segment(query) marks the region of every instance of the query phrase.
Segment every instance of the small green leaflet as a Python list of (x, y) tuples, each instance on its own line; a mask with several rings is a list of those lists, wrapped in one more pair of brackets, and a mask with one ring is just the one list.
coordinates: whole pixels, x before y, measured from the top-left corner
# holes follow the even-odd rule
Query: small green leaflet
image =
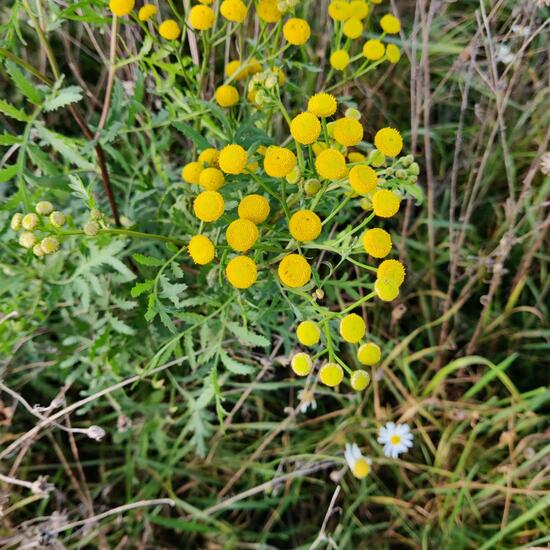
[(43, 96), (39, 89), (33, 83), (28, 80), (25, 76), (13, 62), (9, 61), (6, 64), (6, 68), (13, 82), (25, 97), (33, 104), (38, 105), (42, 102)]
[(238, 375), (247, 375), (252, 374), (257, 371), (255, 368), (249, 365), (244, 364), (236, 360), (227, 354), (224, 350), (220, 350), (219, 356), (222, 362), (227, 369), (231, 372)]
[(70, 86), (59, 90), (55, 96), (51, 97), (45, 102), (44, 109), (47, 113), (53, 111), (79, 101), (82, 99), (82, 89), (78, 86)]
[(137, 283), (131, 290), (131, 296), (135, 298), (136, 297), (138, 297), (145, 292), (146, 292), (152, 289), (154, 285), (154, 279), (150, 279), (143, 282)]
[(257, 334), (242, 326), (241, 326), (234, 322), (228, 322), (226, 326), (243, 344), (248, 345), (254, 347), (256, 346), (261, 347), (269, 347), (270, 343), (268, 339), (261, 335)]
[(26, 114), (26, 113), (7, 102), (1, 99), (0, 100), (0, 112), (11, 118), (12, 118), (21, 122), (27, 122), (30, 120), (30, 116)]
[(135, 253), (132, 257), (139, 263), (142, 265), (152, 267), (159, 267), (163, 266), (165, 262), (163, 260), (148, 256), (146, 256), (140, 253)]

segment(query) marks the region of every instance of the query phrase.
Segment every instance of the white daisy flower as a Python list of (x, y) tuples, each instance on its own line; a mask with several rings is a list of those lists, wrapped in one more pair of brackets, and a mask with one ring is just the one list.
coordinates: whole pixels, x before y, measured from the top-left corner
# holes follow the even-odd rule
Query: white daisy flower
[(370, 472), (372, 461), (368, 456), (363, 456), (359, 448), (356, 443), (351, 444), (346, 444), (344, 456), (351, 471), (356, 478), (361, 479), (365, 478)]
[(390, 422), (379, 429), (378, 442), (384, 445), (383, 450), (385, 456), (393, 458), (398, 458), (399, 454), (407, 452), (408, 448), (413, 447), (413, 437), (414, 437), (408, 424), (395, 424), (394, 422)]
[(299, 408), (300, 412), (304, 414), (307, 412), (308, 408), (312, 408), (311, 409), (316, 411), (317, 405), (316, 401), (314, 397), (314, 392), (310, 390), (300, 390), (298, 393), (298, 397), (301, 402)]

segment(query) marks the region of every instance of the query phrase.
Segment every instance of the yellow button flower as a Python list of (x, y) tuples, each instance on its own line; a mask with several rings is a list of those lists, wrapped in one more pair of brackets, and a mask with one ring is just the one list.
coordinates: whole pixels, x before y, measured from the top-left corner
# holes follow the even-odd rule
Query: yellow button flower
[(215, 191), (223, 186), (225, 180), (224, 175), (219, 169), (213, 167), (209, 167), (204, 169), (200, 172), (199, 179), (199, 183), (202, 188), (206, 190), (211, 190)]
[(336, 141), (345, 147), (354, 146), (361, 142), (363, 135), (363, 128), (360, 122), (354, 118), (348, 117), (344, 117), (335, 121), (333, 127), (333, 136)]
[(15, 213), (12, 218), (10, 223), (10, 227), (13, 231), (17, 231), (22, 228), (22, 223), (23, 215), (20, 213)]
[(135, 0), (110, 0), (109, 4), (109, 8), (113, 14), (119, 17), (125, 16), (129, 14), (133, 9), (135, 5)]
[(286, 148), (275, 146), (270, 146), (266, 151), (263, 164), (265, 172), (272, 177), (281, 178), (285, 177), (292, 172), (295, 167), (297, 162), (296, 157), (292, 151)]
[(298, 324), (296, 331), (296, 335), (299, 342), (303, 345), (309, 347), (316, 345), (319, 341), (321, 333), (318, 324), (310, 320), (306, 320)]
[(150, 20), (157, 12), (158, 11), (156, 6), (152, 4), (145, 4), (139, 9), (138, 14), (138, 19), (141, 21), (145, 22)]
[(349, 180), (351, 186), (355, 192), (361, 195), (366, 195), (372, 192), (376, 187), (378, 177), (376, 171), (371, 167), (367, 165), (357, 165), (352, 167), (349, 173)]
[(169, 19), (162, 22), (159, 27), (159, 34), (167, 40), (175, 40), (181, 35), (181, 30), (178, 24), (175, 20)]
[(34, 229), (38, 226), (39, 222), (39, 217), (34, 213), (30, 213), (23, 216), (23, 217), (21, 221), (21, 225), (23, 229), (30, 231)]
[(346, 165), (344, 156), (338, 151), (334, 149), (327, 149), (318, 154), (315, 163), (315, 165), (317, 172), (322, 178), (330, 180), (337, 180), (343, 178), (346, 173)]
[(225, 273), (230, 284), (236, 288), (241, 289), (247, 289), (255, 283), (257, 279), (257, 270), (256, 263), (250, 258), (246, 256), (237, 256), (228, 262)]
[(53, 254), (59, 250), (59, 242), (56, 237), (46, 237), (40, 242), (40, 246), (43, 252), (48, 255)]
[(310, 210), (301, 210), (294, 213), (289, 220), (289, 231), (293, 238), (301, 242), (306, 242), (315, 240), (321, 232), (322, 228), (321, 220), (317, 214)]
[(365, 371), (360, 369), (353, 372), (350, 380), (352, 388), (357, 391), (362, 391), (367, 388), (370, 383), (370, 375)]
[(282, 259), (278, 267), (278, 274), (281, 281), (285, 286), (292, 288), (298, 288), (303, 286), (308, 283), (311, 277), (311, 268), (308, 262), (302, 255), (296, 254), (289, 254)]
[(326, 363), (320, 370), (319, 376), (322, 383), (330, 387), (334, 387), (338, 385), (342, 382), (344, 375), (343, 369), (339, 364), (335, 363)]
[(372, 203), (374, 212), (378, 217), (388, 218), (394, 216), (399, 210), (401, 199), (395, 192), (387, 189), (382, 189), (375, 192), (372, 198)]
[(215, 167), (218, 165), (219, 152), (214, 148), (206, 148), (199, 154), (198, 161), (200, 163)]
[(252, 194), (244, 197), (240, 202), (238, 208), (238, 214), (240, 218), (246, 219), (256, 224), (263, 223), (267, 218), (270, 212), (270, 208), (269, 201), (263, 196), (256, 194)]
[(328, 10), (329, 16), (336, 21), (344, 21), (351, 16), (350, 5), (348, 2), (341, 0), (334, 0), (329, 3)]
[(305, 44), (310, 37), (311, 31), (309, 24), (304, 19), (298, 18), (289, 18), (283, 28), (283, 34), (285, 38), (290, 44), (298, 46)]
[(216, 191), (204, 191), (195, 198), (193, 205), (194, 213), (199, 220), (206, 222), (211, 222), (215, 221), (221, 217), (224, 211), (225, 205), (222, 195)]
[(370, 39), (364, 44), (363, 49), (363, 55), (369, 60), (376, 61), (380, 59), (384, 56), (385, 51), (385, 47), (383, 43), (379, 40), (375, 39)]
[(377, 279), (374, 285), (374, 289), (377, 295), (381, 300), (386, 301), (393, 301), (398, 296), (399, 292), (399, 288), (395, 281), (388, 279)]
[(247, 72), (246, 68), (241, 67), (241, 63), (240, 60), (233, 60), (228, 63), (225, 69), (225, 73), (227, 77), (232, 77), (236, 80), (241, 80), (247, 77)]
[(245, 219), (237, 219), (229, 224), (226, 231), (226, 239), (230, 247), (234, 250), (240, 252), (246, 252), (255, 244), (259, 236), (259, 232), (257, 226), (252, 221)]
[(215, 14), (212, 8), (208, 6), (201, 5), (197, 5), (192, 7), (189, 13), (189, 18), (188, 20), (189, 24), (192, 28), (200, 31), (209, 29), (213, 27), (215, 19)]
[(242, 173), (246, 166), (247, 162), (247, 154), (243, 147), (237, 144), (232, 144), (225, 146), (220, 153), (218, 161), (219, 165), (223, 172), (236, 175)]
[(193, 184), (199, 184), (200, 179), (200, 175), (203, 169), (202, 163), (194, 161), (187, 164), (183, 167), (181, 174), (182, 179), (188, 183)]
[(363, 0), (353, 0), (350, 4), (350, 12), (354, 15), (352, 16), (361, 20), (366, 18), (368, 14), (369, 10), (368, 3)]
[(357, 358), (360, 363), (364, 365), (372, 366), (376, 364), (380, 361), (381, 357), (381, 350), (379, 346), (374, 343), (370, 342), (361, 345), (357, 352)]
[(188, 251), (194, 263), (201, 265), (205, 265), (209, 263), (214, 259), (215, 253), (215, 249), (214, 245), (210, 239), (203, 235), (195, 235), (190, 240), (188, 247)]
[(311, 357), (307, 353), (301, 352), (296, 354), (292, 358), (291, 363), (291, 367), (295, 374), (299, 376), (307, 376), (311, 372), (313, 365)]
[(319, 117), (329, 117), (335, 114), (337, 107), (337, 102), (334, 96), (328, 93), (320, 92), (309, 98), (308, 105), (308, 111), (313, 114)]
[(35, 208), (36, 212), (40, 215), (46, 216), (50, 214), (53, 210), (54, 208), (52, 203), (48, 201), (41, 201), (36, 204)]
[(360, 37), (363, 31), (363, 25), (361, 21), (357, 17), (352, 17), (345, 22), (343, 28), (343, 32), (345, 36), (351, 39), (356, 39)]
[(359, 152), (353, 151), (355, 152), (350, 152), (348, 155), (348, 159), (351, 163), (355, 163), (364, 162), (366, 159), (365, 155)]
[(377, 278), (388, 279), (392, 280), (396, 283), (398, 287), (401, 286), (404, 281), (405, 277), (405, 269), (403, 265), (400, 261), (393, 259), (383, 261), (378, 267), (377, 272)]
[(302, 112), (291, 120), (290, 129), (291, 134), (296, 141), (301, 144), (308, 145), (314, 143), (321, 133), (321, 124), (317, 116), (309, 112)]
[(365, 336), (366, 328), (365, 321), (358, 315), (354, 313), (347, 315), (341, 319), (339, 328), (341, 336), (346, 342), (353, 343), (357, 343)]
[(367, 253), (376, 258), (383, 258), (388, 255), (392, 247), (392, 242), (390, 234), (382, 228), (372, 228), (365, 232), (362, 239), (364, 248)]
[(280, 20), (282, 16), (282, 12), (278, 8), (278, 0), (260, 0), (257, 6), (258, 17), (262, 20), (268, 23), (275, 23)]
[(49, 218), (50, 224), (57, 228), (58, 228), (62, 227), (65, 223), (66, 222), (66, 218), (65, 214), (59, 211), (55, 211), (50, 214)]
[(384, 32), (388, 34), (395, 34), (399, 33), (401, 27), (400, 22), (398, 18), (391, 14), (386, 14), (380, 19), (380, 24)]
[(232, 22), (237, 23), (241, 23), (245, 20), (247, 13), (247, 8), (245, 4), (240, 0), (224, 0), (220, 6), (220, 12), (224, 18)]
[(350, 59), (349, 55), (347, 51), (340, 49), (342, 50), (337, 50), (333, 52), (330, 57), (330, 64), (335, 70), (342, 71), (349, 65)]
[(28, 249), (32, 248), (35, 244), (37, 239), (36, 240), (36, 236), (31, 232), (29, 231), (24, 231), (20, 234), (19, 239), (19, 241), (18, 241), (21, 246)]
[(387, 58), (390, 63), (395, 64), (399, 62), (401, 56), (401, 52), (399, 48), (399, 47), (394, 44), (388, 44), (386, 48), (386, 52)]
[(380, 130), (376, 133), (374, 143), (376, 148), (384, 155), (391, 157), (397, 157), (403, 149), (403, 140), (398, 130), (388, 127)]
[(222, 107), (228, 108), (236, 105), (239, 101), (239, 94), (238, 90), (234, 86), (228, 85), (220, 85), (216, 90), (215, 95), (215, 99), (218, 104)]

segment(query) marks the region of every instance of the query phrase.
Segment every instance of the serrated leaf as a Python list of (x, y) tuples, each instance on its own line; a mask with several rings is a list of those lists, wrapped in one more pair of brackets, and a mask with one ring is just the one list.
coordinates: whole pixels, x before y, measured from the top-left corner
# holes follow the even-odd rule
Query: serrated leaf
[(148, 305), (147, 310), (144, 316), (145, 318), (148, 322), (152, 322), (157, 315), (158, 314), (157, 303), (156, 297), (154, 293), (149, 295), (148, 300)]
[(23, 141), (21, 137), (12, 135), (10, 134), (4, 133), (0, 135), (0, 146), (10, 146), (14, 144), (21, 143)]
[(162, 291), (160, 296), (169, 300), (174, 304), (174, 306), (178, 307), (180, 302), (180, 297), (183, 292), (187, 287), (187, 285), (183, 283), (171, 283), (165, 275), (162, 275), (159, 280)]
[(176, 328), (165, 308), (161, 307), (159, 309), (159, 317), (164, 326), (172, 333), (176, 334)]
[(226, 326), (238, 339), (246, 345), (262, 347), (269, 347), (270, 343), (268, 339), (261, 335), (257, 334), (242, 326), (241, 326), (234, 322), (228, 322)]
[(257, 372), (255, 368), (249, 365), (244, 364), (236, 360), (227, 354), (225, 351), (221, 350), (220, 353), (220, 358), (225, 367), (231, 372), (238, 375), (248, 375)]
[(0, 99), (0, 112), (9, 117), (22, 122), (27, 122), (30, 120), (30, 116), (23, 111), (17, 108), (4, 100)]
[(188, 124), (180, 121), (172, 123), (172, 125), (194, 144), (199, 150), (205, 149), (210, 147), (209, 142), (198, 132), (194, 128)]
[(159, 267), (163, 266), (165, 262), (163, 260), (138, 253), (131, 255), (136, 261), (142, 265), (146, 266), (155, 267)]
[(18, 166), (19, 165), (15, 164), (14, 165), (8, 166), (4, 168), (0, 169), (0, 183), (3, 183), (8, 181), (14, 177), (15, 177), (18, 171)]
[(139, 296), (153, 288), (154, 283), (154, 279), (150, 279), (143, 282), (137, 283), (131, 290), (131, 296), (135, 298)]
[(70, 86), (60, 90), (54, 97), (48, 98), (44, 105), (44, 111), (49, 112), (54, 111), (60, 108), (77, 102), (82, 99), (82, 89), (78, 86)]
[(109, 319), (109, 323), (114, 330), (119, 333), (127, 335), (131, 335), (135, 334), (135, 330), (125, 323), (116, 317), (111, 316)]
[(42, 94), (38, 88), (31, 82), (25, 76), (19, 69), (15, 63), (8, 61), (6, 64), (7, 71), (15, 85), (28, 100), (32, 103), (38, 105), (42, 102), (43, 98)]
[(69, 178), (70, 182), (69, 187), (73, 190), (73, 194), (77, 197), (81, 199), (85, 202), (89, 204), (92, 198), (88, 190), (85, 186), (81, 179), (77, 176), (73, 174), (69, 174)]

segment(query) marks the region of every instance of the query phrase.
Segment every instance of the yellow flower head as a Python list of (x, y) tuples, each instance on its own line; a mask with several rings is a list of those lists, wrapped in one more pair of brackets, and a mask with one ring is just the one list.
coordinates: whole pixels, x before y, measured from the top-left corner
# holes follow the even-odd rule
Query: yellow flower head
[(22, 224), (23, 215), (20, 213), (15, 213), (12, 218), (10, 223), (10, 227), (13, 231), (17, 231), (22, 228), (21, 222)]
[(42, 257), (46, 254), (45, 253), (41, 246), (41, 243), (36, 243), (32, 248), (33, 254), (38, 257)]
[(376, 258), (383, 258), (387, 256), (391, 250), (392, 246), (392, 242), (390, 234), (382, 228), (372, 228), (365, 232), (362, 239), (364, 248), (367, 253)]
[(317, 214), (311, 210), (301, 210), (294, 213), (289, 220), (289, 230), (293, 238), (301, 242), (313, 241), (318, 237), (321, 232), (322, 228), (321, 220)]
[(94, 236), (98, 234), (100, 229), (98, 222), (94, 220), (91, 220), (84, 224), (83, 228), (84, 234), (90, 236)]
[(291, 367), (295, 374), (299, 376), (307, 376), (311, 371), (313, 365), (311, 357), (307, 353), (301, 352), (296, 354), (292, 358), (291, 363)]
[(363, 128), (360, 122), (354, 118), (348, 117), (344, 117), (335, 121), (333, 127), (333, 137), (337, 142), (346, 147), (357, 145), (363, 139)]
[(246, 219), (256, 224), (263, 223), (267, 218), (270, 212), (270, 206), (268, 200), (263, 196), (256, 194), (252, 194), (244, 197), (240, 202), (238, 208), (238, 214), (240, 218)]
[(207, 148), (200, 153), (198, 158), (198, 162), (204, 164), (211, 166), (216, 167), (218, 163), (219, 152), (214, 148)]
[(46, 216), (50, 214), (53, 210), (54, 208), (52, 203), (48, 201), (41, 201), (36, 204), (35, 208), (36, 212), (40, 215)]
[(387, 189), (380, 189), (373, 194), (372, 201), (373, 209), (375, 214), (380, 217), (387, 218), (394, 216), (399, 210), (401, 199), (395, 192)]
[(206, 190), (216, 190), (223, 186), (225, 179), (224, 174), (218, 169), (213, 167), (209, 167), (202, 170), (199, 176), (199, 183), (202, 188)]
[(283, 28), (283, 34), (285, 38), (290, 44), (298, 46), (305, 44), (310, 37), (311, 33), (310, 25), (304, 19), (298, 18), (289, 18)]
[(345, 36), (353, 40), (359, 38), (363, 31), (363, 25), (360, 19), (356, 17), (352, 17), (345, 22), (343, 28), (343, 32)]
[(364, 43), (363, 50), (363, 54), (367, 59), (372, 61), (376, 61), (380, 59), (384, 56), (385, 50), (385, 46), (380, 40), (376, 39), (371, 39)]
[(399, 62), (401, 56), (401, 52), (399, 48), (399, 47), (394, 44), (388, 44), (386, 48), (386, 52), (387, 58), (390, 63), (395, 64)]
[(242, 68), (240, 60), (233, 60), (228, 63), (225, 69), (225, 73), (227, 77), (232, 77), (236, 80), (241, 80), (247, 77), (247, 72), (246, 68)]
[(364, 365), (372, 366), (376, 364), (380, 361), (381, 357), (381, 351), (379, 346), (371, 342), (360, 345), (357, 354), (357, 358), (360, 363)]
[(181, 35), (181, 30), (178, 24), (175, 20), (169, 19), (162, 22), (159, 27), (159, 34), (167, 40), (175, 40)]
[(326, 363), (320, 370), (319, 376), (322, 383), (330, 387), (334, 387), (338, 385), (342, 382), (344, 375), (343, 369), (339, 364), (335, 363)]
[(399, 33), (401, 27), (400, 22), (398, 18), (391, 14), (386, 14), (380, 19), (380, 24), (384, 32), (388, 34), (395, 34)]
[(46, 237), (40, 242), (40, 246), (43, 252), (48, 255), (57, 252), (59, 249), (59, 242), (56, 237)]
[(255, 283), (257, 279), (257, 270), (256, 263), (250, 258), (246, 256), (237, 256), (229, 261), (226, 267), (226, 276), (230, 284), (236, 288), (241, 289), (247, 289)]
[(229, 224), (226, 231), (226, 239), (230, 247), (237, 252), (246, 252), (255, 244), (259, 236), (259, 232), (257, 226), (252, 221), (245, 219), (237, 219)]
[(348, 154), (348, 159), (351, 163), (355, 163), (364, 162), (366, 159), (365, 155), (359, 152), (353, 151)]
[(135, 5), (135, 0), (110, 0), (109, 4), (109, 8), (113, 14), (119, 17), (125, 16), (129, 14), (133, 9)]
[(377, 295), (381, 300), (386, 301), (393, 301), (398, 296), (399, 292), (399, 288), (395, 281), (388, 279), (377, 279), (374, 285), (374, 289)]
[(28, 231), (24, 231), (20, 234), (19, 239), (19, 241), (18, 241), (21, 246), (28, 249), (32, 248), (35, 244), (37, 239), (33, 232)]
[(221, 85), (216, 89), (215, 96), (216, 102), (222, 107), (228, 108), (236, 105), (239, 101), (239, 93), (237, 89), (233, 86), (229, 85)]
[(282, 16), (282, 12), (278, 8), (278, 0), (260, 0), (258, 4), (257, 9), (258, 17), (262, 20), (268, 23), (275, 23), (279, 21)]
[(387, 279), (392, 280), (396, 283), (398, 287), (401, 286), (404, 281), (405, 277), (405, 269), (403, 265), (400, 261), (393, 259), (383, 261), (378, 267), (377, 272), (377, 278)]
[(246, 166), (247, 162), (247, 154), (244, 148), (237, 144), (228, 144), (220, 153), (218, 163), (223, 172), (236, 175), (242, 173)]
[(182, 179), (188, 183), (193, 184), (199, 184), (200, 179), (200, 175), (203, 169), (202, 163), (194, 161), (187, 164), (183, 167), (181, 174)]
[(63, 226), (65, 224), (66, 220), (66, 215), (59, 211), (55, 211), (50, 214), (49, 219), (50, 222), (54, 227), (59, 228)]
[(284, 85), (286, 81), (286, 77), (284, 71), (279, 67), (274, 67), (270, 70), (277, 76), (278, 83), (280, 87)]
[(399, 131), (393, 128), (387, 127), (378, 131), (375, 136), (374, 143), (378, 151), (389, 157), (397, 157), (403, 149), (403, 140)]
[(289, 254), (282, 259), (278, 267), (278, 274), (281, 281), (285, 286), (292, 288), (298, 288), (303, 286), (308, 283), (311, 277), (311, 268), (308, 262), (302, 255), (296, 254)]
[(354, 390), (358, 391), (362, 391), (367, 388), (370, 383), (370, 375), (364, 370), (360, 369), (353, 372), (351, 378), (351, 385)]
[(327, 149), (321, 152), (320, 152), (315, 161), (315, 166), (318, 174), (322, 179), (337, 180), (343, 178), (346, 173), (346, 165), (344, 156), (338, 151), (334, 149)]
[(188, 20), (189, 24), (192, 28), (200, 31), (209, 29), (213, 27), (215, 19), (215, 14), (212, 8), (208, 6), (202, 5), (197, 5), (192, 7), (189, 13), (189, 18)]
[(352, 313), (342, 318), (340, 322), (340, 334), (345, 341), (351, 343), (357, 343), (365, 336), (366, 328), (365, 322), (359, 315)]
[(155, 15), (156, 15), (157, 11), (158, 11), (156, 6), (152, 4), (145, 4), (139, 9), (138, 14), (138, 19), (143, 22), (148, 21)]
[(348, 52), (345, 50), (341, 49), (333, 52), (330, 57), (330, 64), (335, 70), (342, 71), (349, 65), (350, 59)]
[(354, 15), (352, 16), (361, 20), (366, 18), (368, 14), (369, 10), (368, 3), (364, 0), (353, 0), (350, 4), (350, 12)]
[(29, 213), (29, 214), (24, 215), (21, 221), (22, 228), (26, 230), (30, 231), (34, 229), (38, 226), (39, 222), (39, 217), (34, 213)]
[(245, 68), (246, 68), (247, 72), (249, 75), (253, 75), (258, 73), (262, 71), (262, 66), (261, 64), (256, 58), (252, 57), (249, 61)]
[(340, 0), (332, 0), (328, 7), (328, 11), (329, 15), (333, 20), (338, 21), (344, 21), (351, 16), (350, 4), (346, 1)]
[(334, 115), (337, 109), (337, 102), (333, 95), (321, 92), (314, 95), (309, 99), (308, 104), (308, 111), (319, 117), (329, 117)]
[(245, 4), (240, 0), (224, 0), (221, 4), (220, 8), (220, 12), (224, 18), (232, 22), (237, 23), (242, 23), (246, 17), (247, 13), (247, 8)]
[(307, 145), (311, 144), (317, 140), (321, 132), (321, 124), (317, 116), (309, 112), (303, 112), (292, 119), (290, 126), (290, 132), (294, 139), (300, 144)]
[(298, 341), (304, 346), (311, 347), (315, 345), (319, 342), (320, 336), (320, 329), (318, 325), (314, 322), (310, 320), (303, 321), (297, 326), (296, 333)]
[(215, 221), (221, 217), (224, 211), (225, 205), (223, 197), (219, 192), (207, 190), (201, 193), (195, 198), (193, 205), (194, 213), (199, 220), (206, 222), (211, 222)]
[(376, 171), (371, 167), (367, 165), (357, 165), (352, 167), (349, 173), (349, 180), (351, 186), (355, 192), (361, 195), (365, 195), (371, 193), (376, 187), (378, 177)]
[(188, 246), (188, 250), (191, 257), (195, 264), (201, 265), (205, 265), (209, 263), (214, 259), (215, 253), (215, 249), (214, 245), (210, 239), (203, 235), (196, 235), (191, 238)]
[(281, 178), (285, 177), (292, 172), (295, 167), (297, 162), (296, 157), (292, 151), (286, 148), (277, 146), (270, 146), (266, 151), (263, 164), (266, 174), (272, 177)]

